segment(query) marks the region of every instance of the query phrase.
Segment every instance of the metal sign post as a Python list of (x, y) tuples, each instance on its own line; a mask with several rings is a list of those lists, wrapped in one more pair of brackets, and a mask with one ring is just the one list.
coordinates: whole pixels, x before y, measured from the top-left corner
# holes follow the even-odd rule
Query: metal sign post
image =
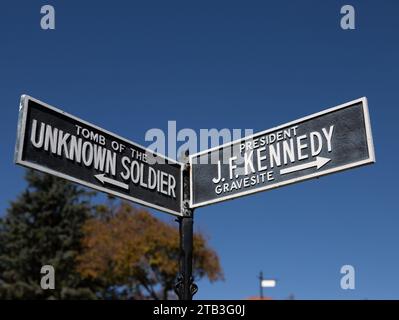
[[(362, 98), (229, 143), (189, 156), (186, 151), (184, 164), (155, 153), (139, 145), (24, 94), (21, 99), (15, 160), (18, 164), (50, 174), (144, 205), (178, 216), (180, 244), (179, 273), (174, 289), (180, 300), (191, 300), (199, 288), (193, 281), (193, 236), (194, 208), (235, 198), (375, 162), (373, 142), (366, 98)], [(261, 275), (261, 297), (263, 296)]]
[(192, 271), (193, 249), (193, 215), (194, 209), (190, 209), (190, 173), (187, 154), (185, 165), (149, 150), (137, 144), (31, 97), (25, 94), (21, 97), (15, 158), (15, 163), (63, 178), (82, 185), (178, 216), (180, 243), (180, 273), (175, 286), (175, 291), (180, 300), (191, 300), (198, 289), (197, 285), (193, 283)]
[(258, 278), (259, 279), (260, 293), (260, 298), (262, 301), (264, 297), (263, 296), (263, 288), (262, 284), (263, 278), (263, 272), (261, 271)]
[(189, 208), (190, 186), (190, 169), (188, 161), (188, 152), (186, 152), (185, 157), (186, 163), (183, 172), (183, 215), (177, 218), (179, 225), (180, 248), (179, 275), (175, 287), (175, 292), (178, 296), (180, 300), (192, 300), (192, 298), (198, 290), (198, 286), (193, 282), (194, 280), (192, 274), (193, 250), (193, 235), (194, 209)]

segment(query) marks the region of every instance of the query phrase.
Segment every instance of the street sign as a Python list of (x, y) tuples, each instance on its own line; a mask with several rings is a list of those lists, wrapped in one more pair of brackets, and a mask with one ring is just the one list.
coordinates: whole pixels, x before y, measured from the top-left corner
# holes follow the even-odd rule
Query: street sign
[[(15, 159), (15, 163), (60, 177), (109, 194), (179, 216), (182, 216), (182, 183), (183, 165), (105, 130), (62, 111), (24, 94), (21, 98)], [(139, 119), (132, 119), (132, 125)]]
[(190, 156), (191, 179), (190, 194), (190, 206), (194, 208), (231, 199), (269, 189), (278, 187), (359, 166), (375, 162), (375, 158), (369, 116), (366, 97), (350, 102), (262, 132)]

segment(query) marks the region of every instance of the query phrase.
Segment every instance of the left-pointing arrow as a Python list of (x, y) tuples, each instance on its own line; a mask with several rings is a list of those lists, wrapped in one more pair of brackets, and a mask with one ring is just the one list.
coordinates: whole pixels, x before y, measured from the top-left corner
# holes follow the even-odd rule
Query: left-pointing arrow
[(105, 174), (97, 174), (99, 175), (95, 175), (96, 180), (97, 179), (103, 184), (107, 183), (124, 189), (127, 190), (129, 190), (129, 185), (107, 177), (105, 177)]
[(282, 175), (298, 171), (311, 168), (313, 167), (317, 167), (317, 169), (321, 168), (331, 160), (330, 158), (318, 157), (317, 156), (315, 161), (314, 161), (299, 165), (288, 168), (282, 169), (280, 170), (280, 174)]

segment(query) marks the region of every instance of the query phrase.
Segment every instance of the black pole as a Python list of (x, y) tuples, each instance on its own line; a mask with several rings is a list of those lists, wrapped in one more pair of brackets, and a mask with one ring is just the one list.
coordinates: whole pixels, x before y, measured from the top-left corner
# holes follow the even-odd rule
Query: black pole
[(183, 215), (177, 219), (179, 226), (180, 248), (180, 261), (179, 266), (180, 272), (175, 285), (175, 291), (179, 298), (179, 300), (192, 300), (193, 295), (198, 291), (198, 287), (193, 281), (192, 272), (193, 250), (193, 218), (194, 210), (189, 208), (190, 188), (190, 168), (187, 160), (188, 152), (185, 155), (186, 164), (183, 173)]
[(263, 290), (262, 283), (263, 277), (263, 273), (261, 270), (259, 277), (260, 293), (260, 299), (263, 300)]

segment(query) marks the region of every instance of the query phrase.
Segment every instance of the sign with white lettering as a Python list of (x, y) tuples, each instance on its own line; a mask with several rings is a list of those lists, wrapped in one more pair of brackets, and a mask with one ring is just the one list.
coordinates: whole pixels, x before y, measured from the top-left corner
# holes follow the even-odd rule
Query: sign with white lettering
[(66, 113), (24, 94), (21, 98), (15, 159), (15, 163), (63, 178), (128, 200), (179, 216), (182, 216), (182, 181), (183, 165), (149, 150), (139, 145)]
[(367, 102), (366, 97), (338, 106), (254, 135), (217, 147), (190, 156), (191, 178), (191, 207), (194, 208), (305, 180), (347, 169), (375, 162), (375, 158)]

